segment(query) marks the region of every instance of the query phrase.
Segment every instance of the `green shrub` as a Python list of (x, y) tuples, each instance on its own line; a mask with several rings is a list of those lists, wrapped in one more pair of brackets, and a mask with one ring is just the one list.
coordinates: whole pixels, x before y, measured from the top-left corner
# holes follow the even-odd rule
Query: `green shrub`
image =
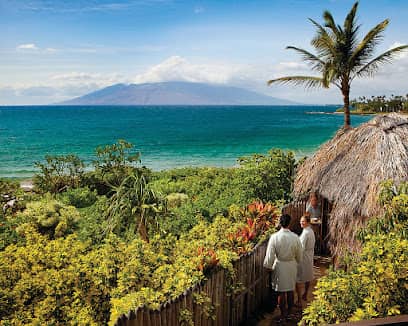
[(92, 191), (87, 187), (83, 187), (85, 188), (79, 188), (69, 189), (60, 196), (61, 200), (68, 205), (74, 206), (77, 208), (81, 208), (88, 207), (92, 205), (96, 202), (97, 198), (97, 194), (96, 190)]
[(35, 163), (36, 167), (40, 169), (40, 172), (36, 174), (33, 179), (36, 189), (43, 193), (48, 193), (56, 194), (64, 191), (70, 188), (75, 188), (81, 186), (85, 165), (79, 157), (75, 155), (69, 155), (53, 156), (47, 155), (45, 158), (45, 163), (39, 162)]
[(136, 170), (142, 170), (146, 176), (149, 170), (143, 167), (137, 167), (140, 163), (140, 153), (134, 151), (134, 145), (124, 140), (118, 140), (117, 143), (110, 145), (100, 146), (96, 148), (96, 160), (93, 161), (94, 171), (87, 173), (84, 179), (84, 184), (97, 191), (101, 195), (111, 195), (114, 188), (119, 186), (127, 176)]
[[(0, 222), (7, 216), (11, 216), (17, 212), (23, 210), (28, 199), (33, 196), (31, 194), (27, 194), (22, 190), (18, 181), (0, 178)], [(10, 207), (3, 211), (3, 207), (9, 200), (15, 200), (14, 205)]]
[(16, 219), (12, 219), (6, 218), (8, 219), (1, 220), (0, 223), (0, 251), (4, 250), (8, 245), (24, 242), (24, 238), (23, 240), (18, 234), (16, 230), (16, 228), (18, 225), (15, 220)]
[(362, 249), (360, 253), (352, 258), (347, 271), (331, 271), (328, 275), (319, 280), (315, 293), (315, 299), (304, 311), (302, 322), (307, 325), (316, 325), (360, 320), (408, 313), (408, 287), (407, 283), (408, 271), (408, 242), (407, 238), (408, 226), (408, 197), (406, 193), (407, 187), (406, 183), (395, 188), (390, 182), (384, 184), (384, 188), (381, 194), (381, 201), (386, 211), (383, 216), (371, 220), (360, 234), (362, 242)]
[(361, 320), (407, 313), (408, 289), (406, 281), (408, 274), (408, 240), (395, 233), (384, 234), (368, 237), (361, 254), (361, 261), (355, 264), (352, 269), (347, 272), (341, 271), (330, 271), (329, 275), (319, 280), (315, 293), (315, 299), (304, 311), (303, 322), (307, 325), (316, 325)]
[(174, 216), (172, 225), (166, 227), (173, 233), (181, 234), (196, 225), (195, 216), (200, 216), (210, 221), (219, 214), (226, 216), (231, 205), (245, 206), (256, 199), (267, 202), (289, 201), (291, 193), (296, 162), (292, 152), (286, 153), (280, 150), (272, 150), (266, 155), (257, 155), (241, 158), (239, 162), (240, 166), (236, 168), (184, 168), (158, 172), (153, 175), (152, 187), (157, 191), (171, 197), (174, 193), (185, 195), (180, 204), (174, 205), (169, 207)]
[(171, 208), (180, 207), (180, 206), (188, 201), (188, 195), (187, 195), (183, 193), (170, 193), (165, 197), (166, 199), (168, 208)]
[(77, 240), (75, 235), (51, 240), (41, 235), (32, 227), (26, 227), (24, 234), (27, 243), (22, 246), (9, 245), (4, 252), (0, 252), (0, 313), (1, 325), (56, 325), (60, 324), (83, 325), (98, 325), (105, 324), (109, 320), (110, 310), (110, 292), (116, 284), (116, 276), (118, 270), (124, 263), (123, 244), (116, 240), (108, 242), (95, 250), (87, 244)]
[(291, 192), (297, 164), (293, 152), (285, 152), (279, 149), (271, 149), (266, 156), (257, 154), (247, 157), (240, 158), (239, 161), (241, 167), (238, 171), (238, 179), (246, 191), (248, 191), (247, 198), (256, 199), (266, 202), (275, 202), (282, 199), (287, 201), (291, 199)]
[(30, 225), (34, 227), (40, 234), (48, 235), (50, 239), (61, 237), (73, 232), (80, 217), (80, 215), (76, 208), (72, 206), (68, 206), (56, 200), (49, 196), (47, 196), (40, 201), (31, 202), (27, 204), (27, 208), (21, 213), (18, 215), (17, 220), (19, 224), (17, 228), (17, 232), (22, 232)]
[(22, 194), (23, 191), (21, 190), (20, 185), (18, 181), (1, 178), (0, 179), (0, 202), (3, 202), (9, 200), (6, 198), (11, 197), (15, 197), (18, 195)]
[(77, 225), (77, 231), (78, 239), (82, 241), (90, 241), (93, 245), (97, 245), (103, 243), (104, 239), (110, 234), (106, 233), (107, 227), (107, 222), (105, 218), (105, 213), (108, 209), (108, 204), (106, 196), (98, 196), (97, 201), (93, 205), (80, 209), (79, 210), (81, 217)]

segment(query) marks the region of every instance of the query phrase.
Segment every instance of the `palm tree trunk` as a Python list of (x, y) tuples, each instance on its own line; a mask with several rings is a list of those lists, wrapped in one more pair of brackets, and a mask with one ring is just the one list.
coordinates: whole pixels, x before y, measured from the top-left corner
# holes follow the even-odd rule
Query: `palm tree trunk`
[(343, 109), (344, 111), (344, 129), (345, 127), (347, 129), (351, 127), (350, 114), (350, 109), (349, 105), (350, 105), (349, 97), (350, 89), (348, 85), (344, 87), (343, 86), (342, 90), (344, 105)]
[(139, 234), (142, 240), (148, 243), (149, 243), (148, 233), (146, 225), (144, 223), (140, 223), (139, 228)]
[(148, 243), (149, 243), (148, 233), (147, 226), (144, 219), (143, 212), (141, 215), (136, 218), (136, 220), (137, 230), (142, 240)]

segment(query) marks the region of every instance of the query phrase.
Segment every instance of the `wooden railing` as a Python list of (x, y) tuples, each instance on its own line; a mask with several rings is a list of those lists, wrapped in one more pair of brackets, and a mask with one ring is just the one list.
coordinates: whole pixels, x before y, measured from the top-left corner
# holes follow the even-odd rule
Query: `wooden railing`
[(289, 229), (298, 234), (300, 234), (302, 230), (300, 226), (300, 219), (304, 214), (306, 212), (306, 208), (307, 200), (299, 200), (297, 201), (293, 201), (286, 205), (282, 208), (282, 214), (287, 214), (291, 216), (291, 222), (289, 226)]
[[(157, 310), (152, 310), (144, 307), (140, 307), (117, 319), (115, 326), (176, 326), (186, 324), (186, 319), (191, 318), (195, 325), (202, 326), (233, 326), (238, 325), (256, 311), (258, 307), (270, 298), (271, 292), (269, 285), (269, 274), (263, 266), (267, 243), (266, 240), (255, 247), (253, 251), (241, 258), (233, 264), (236, 275), (233, 285), (239, 287), (238, 291), (229, 294), (228, 272), (223, 269), (217, 267), (206, 281), (188, 290), (174, 300), (165, 303)], [(198, 303), (197, 298), (202, 294), (211, 300), (212, 311), (209, 315), (206, 306)]]

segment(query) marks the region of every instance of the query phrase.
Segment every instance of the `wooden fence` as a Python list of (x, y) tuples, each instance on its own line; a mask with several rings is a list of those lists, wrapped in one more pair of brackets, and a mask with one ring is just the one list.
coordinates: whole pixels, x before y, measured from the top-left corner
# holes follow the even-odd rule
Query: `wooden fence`
[[(228, 274), (224, 269), (216, 268), (206, 281), (186, 291), (176, 299), (165, 303), (157, 310), (148, 309), (144, 307), (140, 307), (117, 319), (115, 326), (165, 326), (188, 325), (187, 320), (189, 319), (197, 326), (234, 326), (240, 324), (256, 311), (259, 306), (271, 300), (269, 304), (273, 305), (269, 283), (269, 274), (263, 266), (267, 243), (266, 241), (256, 246), (252, 252), (242, 257), (233, 264), (236, 274), (234, 285), (240, 289), (232, 294), (228, 294)], [(201, 294), (207, 297), (212, 301), (210, 307), (197, 302)], [(212, 309), (208, 315), (208, 308)]]
[(300, 219), (304, 214), (306, 211), (306, 209), (307, 199), (303, 200), (294, 201), (286, 205), (282, 208), (282, 214), (287, 214), (291, 216), (291, 222), (289, 226), (289, 229), (298, 234), (299, 234), (303, 231), (302, 230), (300, 226)]

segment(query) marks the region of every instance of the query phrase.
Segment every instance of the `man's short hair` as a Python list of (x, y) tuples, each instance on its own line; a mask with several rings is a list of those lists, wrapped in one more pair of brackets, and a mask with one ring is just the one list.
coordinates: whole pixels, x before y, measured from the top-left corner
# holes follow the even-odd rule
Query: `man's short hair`
[(289, 225), (291, 220), (291, 216), (287, 214), (285, 214), (280, 217), (280, 225), (285, 228), (287, 228)]

